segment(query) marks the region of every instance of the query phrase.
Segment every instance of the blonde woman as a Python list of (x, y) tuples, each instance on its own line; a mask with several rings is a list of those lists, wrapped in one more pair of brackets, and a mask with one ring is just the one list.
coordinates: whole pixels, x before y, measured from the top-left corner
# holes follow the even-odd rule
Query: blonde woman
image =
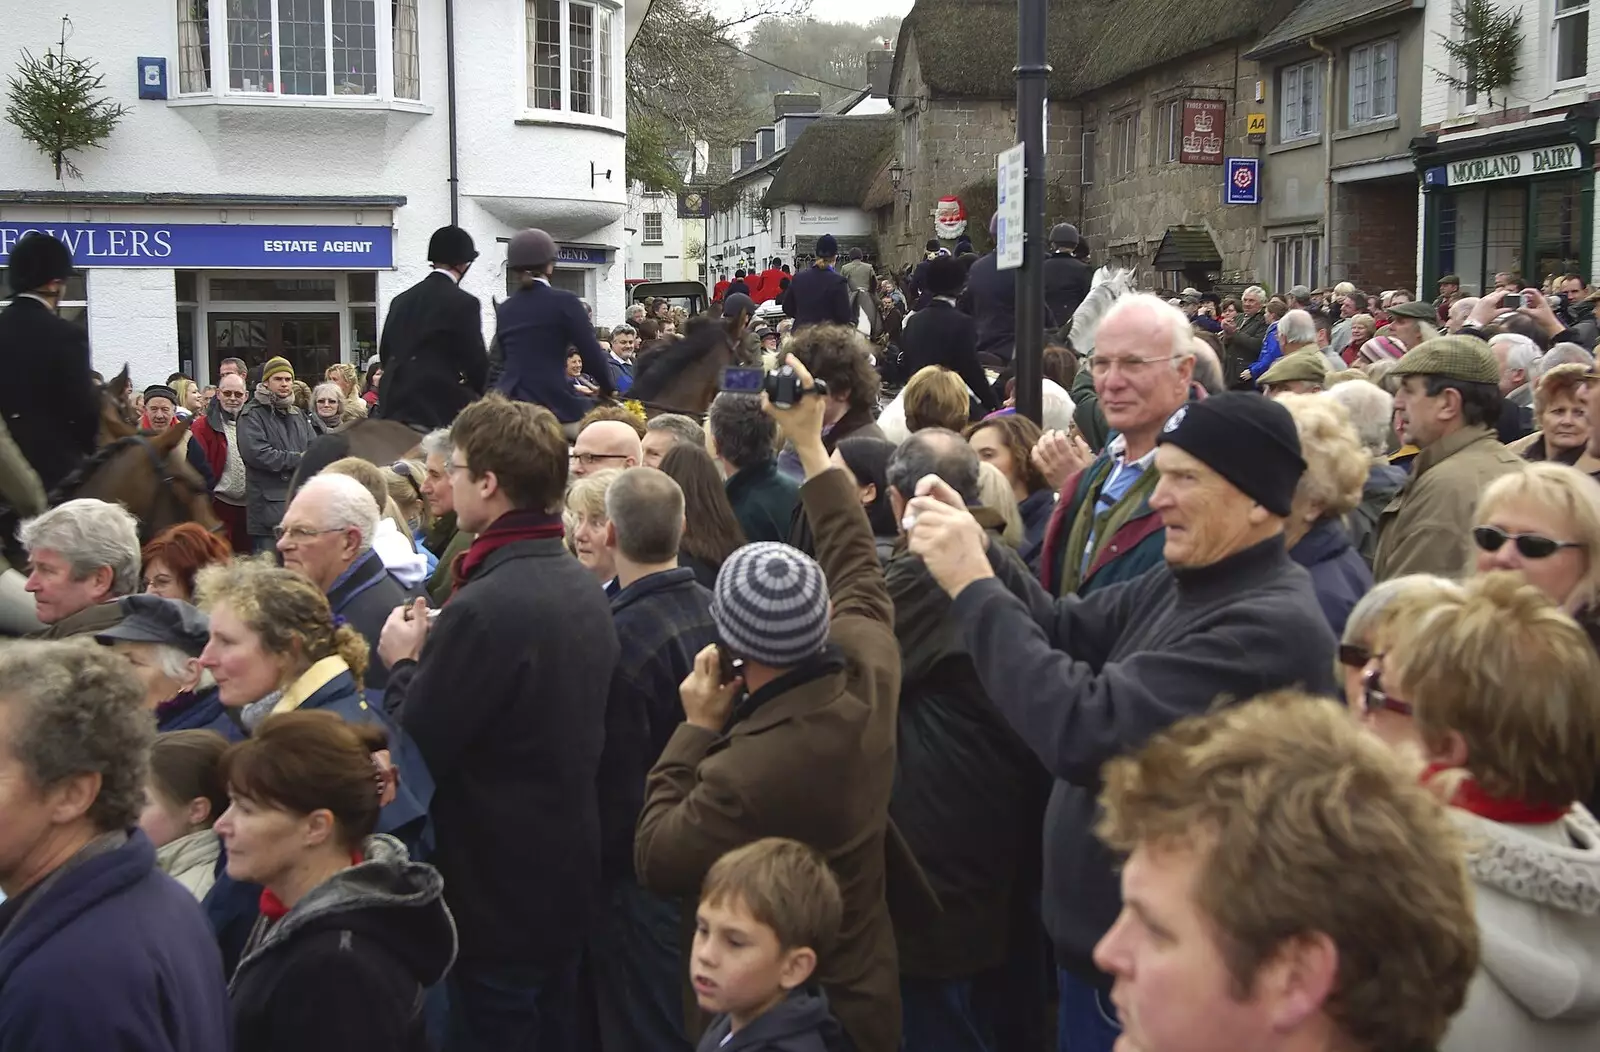
[(1405, 740), (1410, 730), (1404, 724), (1392, 726), (1387, 710), (1366, 711), (1363, 704), (1365, 674), (1375, 655), (1383, 654), (1389, 649), (1397, 626), (1445, 598), (1459, 597), (1463, 592), (1459, 583), (1445, 578), (1426, 574), (1412, 574), (1377, 583), (1351, 610), (1340, 638), (1337, 671), (1342, 681), (1349, 710), (1360, 718), (1369, 731), (1391, 743)]
[(1460, 596), (1445, 598), (1396, 626), (1392, 647), (1369, 667), (1363, 704), (1410, 720), (1412, 749), (1428, 763), (1426, 775), (1452, 803), (1452, 816), (1462, 831), (1482, 949), (1479, 967), (1463, 1009), (1454, 1017), (1439, 1052), (1500, 1052), (1511, 1049), (1581, 1052), (1600, 1048), (1600, 1014), (1595, 1011), (1593, 972), (1600, 957), (1600, 825), (1582, 802), (1591, 795), (1600, 767), (1600, 664), (1584, 631), (1539, 590), (1509, 572), (1469, 580)]
[(1372, 462), (1341, 403), (1322, 395), (1286, 394), (1277, 398), (1295, 420), (1306, 468), (1297, 487), (1284, 537), (1292, 559), (1310, 572), (1318, 600), (1335, 634), (1342, 632), (1352, 607), (1373, 586), (1371, 571), (1354, 544), (1343, 518), (1359, 506)]
[(996, 512), (1004, 523), (999, 536), (1003, 543), (1014, 550), (1020, 550), (1025, 537), (1025, 531), (1012, 483), (1000, 469), (989, 461), (980, 461), (978, 493), (981, 505)]
[(569, 543), (578, 560), (611, 595), (617, 591), (614, 551), (606, 546), (606, 537), (609, 521), (606, 510), (606, 495), (611, 485), (622, 473), (622, 469), (610, 468), (589, 474), (574, 482), (567, 492), (566, 509)]
[(237, 713), (240, 724), (251, 734), (270, 715), (303, 710), (325, 710), (353, 724), (379, 724), (387, 730), (397, 764), (405, 772), (395, 799), (384, 807), (378, 830), (410, 838), (422, 837), (433, 787), (424, 765), (409, 743), (364, 696), (361, 682), (369, 661), (369, 643), (350, 625), (336, 624), (326, 597), (314, 583), (294, 572), (277, 567), (266, 557), (210, 567), (201, 572), (197, 581), (201, 608), (209, 615), (209, 639), (199, 662), (214, 677), (222, 704)]
[(1501, 570), (1516, 572), (1581, 622), (1595, 639), (1600, 640), (1600, 545), (1600, 483), (1575, 467), (1547, 462), (1530, 464), (1520, 471), (1493, 480), (1480, 497), (1471, 536), (1473, 569), (1480, 574)]

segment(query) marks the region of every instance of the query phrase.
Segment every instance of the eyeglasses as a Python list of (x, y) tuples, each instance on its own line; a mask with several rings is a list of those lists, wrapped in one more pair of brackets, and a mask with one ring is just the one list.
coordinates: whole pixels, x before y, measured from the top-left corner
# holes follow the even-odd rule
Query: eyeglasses
[(446, 460), (443, 465), (444, 476), (448, 477), (458, 470), (470, 470), (466, 465), (462, 465), (452, 460)]
[(1371, 659), (1370, 649), (1352, 644), (1340, 644), (1338, 651), (1338, 662), (1342, 665), (1354, 669), (1363, 669)]
[(246, 393), (243, 391), (219, 390), (217, 393), (220, 398), (227, 399), (242, 399), (246, 397)]
[(1385, 710), (1407, 717), (1413, 716), (1414, 709), (1412, 704), (1391, 695), (1383, 689), (1378, 668), (1371, 668), (1363, 675), (1363, 703), (1365, 711), (1369, 713)]
[(1542, 535), (1533, 533), (1513, 534), (1493, 525), (1479, 525), (1472, 530), (1474, 542), (1481, 550), (1492, 553), (1498, 551), (1508, 540), (1513, 541), (1519, 554), (1526, 558), (1535, 560), (1547, 558), (1564, 548), (1584, 548), (1582, 543), (1558, 541)]
[(1137, 373), (1152, 365), (1174, 360), (1180, 356), (1177, 355), (1143, 357), (1125, 356), (1116, 358), (1090, 357), (1088, 361), (1090, 371), (1093, 377), (1102, 377), (1108, 373), (1114, 364), (1122, 373)]
[(274, 535), (279, 540), (287, 539), (296, 543), (300, 543), (320, 535), (341, 532), (348, 527), (336, 527), (324, 529), (316, 529), (300, 526), (285, 527), (281, 525), (274, 528)]
[(578, 463), (585, 467), (592, 467), (597, 461), (616, 460), (625, 460), (629, 458), (624, 454), (574, 453), (569, 453), (569, 462)]

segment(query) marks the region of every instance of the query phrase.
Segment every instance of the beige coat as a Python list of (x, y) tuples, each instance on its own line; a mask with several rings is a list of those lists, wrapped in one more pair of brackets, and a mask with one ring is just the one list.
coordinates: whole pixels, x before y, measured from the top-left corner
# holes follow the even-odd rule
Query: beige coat
[(198, 900), (203, 900), (215, 882), (215, 872), (221, 846), (219, 836), (212, 829), (203, 829), (179, 838), (157, 849), (156, 862), (158, 868), (181, 884)]
[(1413, 462), (1411, 476), (1380, 516), (1373, 578), (1378, 581), (1421, 572), (1459, 578), (1467, 568), (1468, 542), (1480, 493), (1491, 480), (1520, 469), (1526, 462), (1497, 441), (1493, 427), (1471, 425), (1441, 439), (1420, 452)]

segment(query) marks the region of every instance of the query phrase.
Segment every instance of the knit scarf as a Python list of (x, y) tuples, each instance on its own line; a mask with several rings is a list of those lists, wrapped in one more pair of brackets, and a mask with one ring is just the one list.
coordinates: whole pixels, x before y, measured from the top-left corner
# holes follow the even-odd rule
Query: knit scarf
[(296, 405), (293, 393), (280, 397), (271, 390), (266, 383), (258, 383), (254, 398), (257, 403), (272, 408), (281, 413), (287, 413), (295, 409)]
[[(1491, 796), (1469, 778), (1461, 782), (1451, 802), (1454, 806), (1492, 822), (1510, 825), (1544, 825), (1560, 820), (1569, 812), (1570, 806), (1559, 807)], [(1430, 764), (1424, 771), (1422, 780), (1425, 784), (1441, 771), (1451, 769), (1442, 764)]]
[(565, 536), (562, 515), (526, 509), (517, 509), (505, 513), (474, 539), (468, 549), (457, 556), (453, 567), (454, 585), (453, 591), (459, 589), (492, 553), (510, 544), (528, 540), (559, 539)]

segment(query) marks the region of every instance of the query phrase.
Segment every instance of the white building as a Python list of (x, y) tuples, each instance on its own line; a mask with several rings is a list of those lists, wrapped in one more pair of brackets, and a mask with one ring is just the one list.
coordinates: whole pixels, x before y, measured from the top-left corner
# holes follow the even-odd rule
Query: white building
[[(620, 320), (623, 313), (625, 54), (648, 0), (485, 0), (454, 4), (455, 62), (446, 56), (446, 0), (209, 2), (202, 0), (126, 0), (97, 4), (70, 29), (68, 53), (97, 62), (108, 95), (130, 109), (102, 148), (75, 154), (83, 178), (57, 183), (52, 165), (8, 123), (0, 123), (0, 262), (27, 229), (48, 229), (70, 243), (84, 279), (74, 282), (66, 314), (86, 319), (96, 368), (108, 375), (129, 362), (136, 384), (155, 383), (180, 367), (211, 379), (221, 358), (235, 355), (253, 364), (281, 353), (304, 375), (372, 354), (389, 300), (426, 275), (428, 237), (456, 213), (481, 253), (464, 286), (483, 301), (485, 332), (493, 328), (491, 300), (505, 297), (504, 241), (521, 228), (541, 226), (562, 246), (555, 282), (585, 297), (600, 324)], [(61, 36), (58, 9), (20, 6), (7, 16), (8, 59), (22, 46), (40, 55)]]
[(1421, 121), (1425, 135), (1412, 151), (1422, 178), (1419, 260), (1425, 294), (1432, 297), (1439, 277), (1450, 272), (1461, 276), (1463, 293), (1477, 294), (1492, 283), (1496, 272), (1509, 271), (1535, 286), (1550, 274), (1572, 270), (1593, 282), (1600, 275), (1593, 247), (1600, 235), (1594, 206), (1596, 126), (1600, 111), (1600, 21), (1591, 15), (1595, 0), (1502, 0), (1501, 9), (1521, 9), (1523, 34), (1518, 81), (1491, 105), (1489, 98), (1453, 88), (1432, 73), (1452, 68), (1439, 36), (1458, 36), (1448, 2), (1427, 4)]
[[(625, 222), (627, 237), (626, 276), (630, 282), (657, 281), (704, 281), (706, 222), (704, 218), (680, 217), (676, 194), (648, 191), (636, 180), (630, 185)], [(677, 158), (685, 182), (690, 184), (704, 178), (708, 163), (708, 147), (701, 141), (693, 152), (685, 151)]]
[[(887, 98), (868, 87), (824, 113), (819, 95), (801, 93), (779, 94), (774, 97), (774, 124), (757, 129), (753, 137), (729, 147), (731, 175), (711, 196), (713, 212), (707, 221), (706, 252), (710, 282), (733, 275), (738, 269), (761, 271), (775, 258), (792, 267), (809, 259), (816, 237), (829, 232), (839, 238), (871, 236), (872, 216), (857, 209), (828, 208), (818, 212), (796, 202), (792, 207), (768, 208), (764, 203), (778, 171), (807, 128), (826, 118), (887, 114), (893, 111)], [(854, 169), (872, 159), (845, 154), (831, 158), (831, 164)], [(885, 79), (890, 64), (869, 57), (869, 74), (880, 65)], [(880, 53), (892, 62), (892, 52)]]

